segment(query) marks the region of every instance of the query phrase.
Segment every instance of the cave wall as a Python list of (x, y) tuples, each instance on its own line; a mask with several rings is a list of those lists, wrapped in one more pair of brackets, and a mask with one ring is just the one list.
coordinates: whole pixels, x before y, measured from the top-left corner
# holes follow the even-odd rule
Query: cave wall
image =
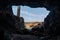
[[(9, 37), (9, 35), (14, 34), (21, 34), (23, 32), (21, 30), (24, 30), (24, 21), (23, 17), (18, 17), (14, 15), (7, 13), (5, 15), (4, 11), (3, 13), (0, 13), (0, 34), (1, 40), (10, 40)], [(21, 18), (22, 20), (20, 23)], [(22, 28), (23, 29), (21, 29), (21, 28)]]
[(51, 11), (47, 17), (45, 18), (44, 23), (45, 33), (48, 35), (60, 35), (59, 31), (60, 33), (60, 17), (59, 19), (60, 15), (60, 12), (58, 11), (59, 12), (55, 11)]
[(13, 33), (18, 33), (19, 32), (18, 27), (19, 29), (19, 25), (18, 24), (15, 16), (8, 13), (4, 14), (6, 13), (0, 13), (0, 31), (5, 31)]
[[(19, 29), (18, 29), (19, 27), (16, 26), (19, 26), (18, 23), (12, 12), (12, 9), (11, 9), (12, 7), (11, 7), (12, 5), (23, 5), (23, 6), (28, 6), (32, 8), (37, 8), (37, 7), (45, 7), (46, 9), (50, 11), (49, 15), (45, 18), (45, 20), (44, 20), (44, 29), (45, 29), (45, 33), (46, 35), (52, 35), (53, 36), (53, 35), (60, 35), (59, 31), (60, 32), (60, 6), (59, 5), (60, 5), (60, 1), (59, 0), (0, 0), (0, 4), (1, 6), (0, 6), (0, 32), (1, 34), (4, 35), (1, 33), (1, 30), (5, 31), (6, 30), (10, 32), (17, 33), (18, 32), (19, 33)], [(4, 10), (5, 12), (7, 11), (7, 12), (10, 12), (10, 13), (4, 13)], [(5, 26), (7, 26), (5, 27)], [(12, 31), (12, 30), (14, 30)], [(11, 14), (12, 13), (12, 14)]]

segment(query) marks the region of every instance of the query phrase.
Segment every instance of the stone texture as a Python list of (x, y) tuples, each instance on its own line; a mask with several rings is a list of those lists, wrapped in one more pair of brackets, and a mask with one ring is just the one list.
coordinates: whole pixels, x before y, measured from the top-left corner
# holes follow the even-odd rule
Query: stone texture
[[(12, 33), (21, 33), (19, 31), (19, 27), (17, 26), (19, 26), (17, 21), (13, 14), (12, 9), (12, 5), (26, 5), (33, 8), (41, 7), (45, 7), (47, 10), (51, 10), (50, 11), (49, 15), (45, 18), (44, 24), (45, 34), (48, 36), (50, 37), (48, 37), (44, 36), (47, 38), (43, 39), (43, 40), (47, 39), (45, 40), (58, 40), (56, 39), (52, 39), (55, 37), (59, 39), (60, 35), (59, 31), (60, 33), (60, 1), (58, 0), (0, 0), (0, 6), (1, 4), (0, 9), (0, 32), (1, 34), (0, 35), (5, 35), (4, 34), (5, 31), (9, 33), (11, 32)], [(1, 39), (3, 40), (3, 38)], [(3, 13), (2, 14), (2, 12), (3, 12)], [(5, 13), (6, 12), (8, 13)], [(18, 17), (18, 19), (19, 19), (19, 18)], [(59, 35), (59, 36), (58, 37), (58, 35)], [(3, 36), (1, 36), (1, 37), (2, 37)]]
[(0, 13), (0, 26), (1, 28), (0, 29), (3, 30), (5, 29), (6, 30), (14, 32), (15, 29), (16, 31), (18, 30), (14, 27), (16, 27), (15, 24), (15, 17), (13, 15), (6, 13), (7, 14), (3, 13)]
[(15, 16), (16, 20), (16, 24), (18, 25), (20, 30), (24, 30), (25, 29), (24, 22), (24, 18), (23, 17), (19, 17)]
[[(5, 13), (0, 13), (0, 33), (1, 33), (1, 35), (3, 35), (4, 38), (4, 35), (6, 31), (6, 33), (9, 33), (10, 34), (10, 33), (17, 33), (17, 34), (20, 34), (22, 32), (20, 31), (21, 30), (21, 26), (23, 26), (24, 27), (24, 25), (19, 25), (21, 22), (19, 23), (17, 19), (20, 19), (20, 18), (18, 18), (16, 19), (15, 15), (12, 15), (8, 13), (5, 14)], [(24, 20), (22, 19), (23, 21), (22, 22), (23, 22)], [(24, 24), (24, 23), (23, 24)], [(2, 36), (1, 36), (2, 37)], [(3, 38), (2, 38), (3, 39)]]
[(50, 38), (54, 37), (55, 35), (56, 37), (59, 36), (60, 38), (60, 17), (59, 19), (60, 15), (60, 14), (59, 10), (58, 12), (54, 11), (51, 11), (47, 17), (45, 19), (44, 24), (45, 34), (49, 36), (50, 36)]
[[(3, 8), (5, 10), (5, 8), (11, 11), (10, 9), (11, 7), (9, 9), (7, 8), (7, 5), (9, 7), (9, 5), (23, 5), (23, 6), (26, 5), (26, 6), (30, 6), (31, 7), (37, 8), (37, 7), (46, 7), (48, 10), (54, 10), (56, 7), (60, 7), (59, 5), (60, 5), (60, 1), (59, 0), (35, 0), (35, 1), (34, 0), (0, 0), (0, 3), (2, 3), (0, 4), (1, 6), (0, 7), (1, 10)], [(1, 5), (2, 4), (2, 5)]]

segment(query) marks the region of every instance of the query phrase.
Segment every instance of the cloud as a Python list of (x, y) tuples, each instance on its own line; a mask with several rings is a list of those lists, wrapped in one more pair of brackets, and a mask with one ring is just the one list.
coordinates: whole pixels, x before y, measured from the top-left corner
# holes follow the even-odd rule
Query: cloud
[(27, 17), (25, 21), (28, 22), (40, 22), (44, 21), (39, 18), (38, 19), (29, 17), (28, 19)]
[(23, 14), (28, 16), (23, 18), (25, 18), (25, 21), (29, 22), (33, 22), (38, 21), (40, 22), (45, 20), (44, 19), (47, 15), (46, 13), (46, 15), (42, 13), (38, 13), (38, 14), (31, 13), (27, 11), (22, 11), (21, 9), (21, 13), (23, 17)]
[(25, 11), (21, 11), (21, 13), (29, 16), (35, 17), (39, 16), (37, 17), (40, 17), (40, 15), (36, 15), (36, 14)]
[(36, 17), (26, 16), (27, 17), (23, 16), (22, 14), (22, 17), (24, 17), (24, 21), (27, 22), (39, 22), (44, 21), (42, 19), (37, 17), (36, 19)]

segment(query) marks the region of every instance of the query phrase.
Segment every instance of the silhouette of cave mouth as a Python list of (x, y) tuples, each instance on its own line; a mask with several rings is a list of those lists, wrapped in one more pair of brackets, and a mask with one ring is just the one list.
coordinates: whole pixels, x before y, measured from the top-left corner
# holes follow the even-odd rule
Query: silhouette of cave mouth
[[(37, 7), (45, 7), (47, 10), (49, 10), (50, 12), (49, 15), (45, 19), (43, 24), (44, 24), (43, 27), (40, 29), (40, 33), (38, 32), (33, 33), (35, 29), (32, 31), (32, 33), (30, 33), (30, 31), (27, 30), (26, 31), (24, 30), (24, 32), (25, 34), (35, 34), (35, 35), (38, 34), (39, 36), (41, 36), (41, 34), (43, 35), (45, 33), (44, 37), (45, 36), (45, 39), (46, 39), (46, 35), (51, 37), (48, 37), (48, 39), (47, 40), (48, 40), (53, 37), (53, 40), (55, 40), (54, 38), (57, 38), (60, 37), (60, 1), (59, 0), (0, 0), (1, 4), (0, 4), (1, 6), (0, 6), (0, 10), (6, 11), (5, 10), (8, 10), (8, 11), (12, 12), (11, 5), (22, 5), (22, 6), (28, 6), (32, 8), (37, 8)], [(13, 33), (20, 33), (21, 31), (19, 31), (19, 27), (15, 27), (18, 26), (18, 25), (21, 26), (21, 25), (19, 25), (19, 22), (16, 21), (16, 20), (20, 20), (19, 17), (17, 17), (15, 18), (15, 16), (11, 14), (8, 14), (8, 12), (6, 13), (6, 16), (5, 13), (2, 14), (2, 11), (0, 16), (1, 19), (0, 21), (1, 23), (0, 24), (1, 28), (0, 28), (2, 31), (0, 35), (4, 35), (5, 30), (7, 32), (9, 31), (9, 34), (10, 32), (13, 32)], [(1, 36), (3, 40), (3, 36)], [(37, 27), (38, 30), (35, 31), (38, 31), (39, 30)], [(23, 19), (23, 18), (20, 18)], [(23, 23), (24, 23), (24, 20)], [(18, 28), (18, 29), (15, 29)], [(15, 23), (17, 23), (15, 24)], [(3, 24), (1, 25), (1, 24)], [(14, 30), (12, 31), (12, 30)], [(16, 22), (15, 21), (16, 21)], [(11, 22), (12, 22), (12, 23)], [(13, 25), (13, 26), (12, 26)], [(6, 27), (5, 27), (6, 26)], [(7, 30), (7, 31), (6, 30)], [(23, 32), (22, 33), (23, 33)], [(41, 32), (42, 32), (42, 33)], [(40, 34), (41, 33), (41, 34)], [(4, 36), (5, 37), (5, 36)], [(8, 36), (7, 37), (8, 37)]]
[[(5, 1), (5, 2), (4, 1), (1, 1), (3, 3), (4, 2), (5, 4), (7, 4), (7, 5), (4, 7), (4, 5), (1, 4), (4, 9), (8, 5), (9, 8), (9, 5), (22, 5), (22, 6), (28, 6), (32, 8), (45, 7), (47, 10), (49, 10), (50, 12), (49, 15), (45, 18), (45, 20), (44, 20), (44, 25), (46, 30), (48, 30), (48, 27), (51, 27), (51, 29), (53, 29), (52, 26), (55, 27), (59, 28), (60, 25), (59, 25), (60, 23), (59, 23), (60, 21), (59, 21), (60, 19), (59, 18), (60, 16), (59, 15), (60, 15), (60, 6), (59, 5), (60, 5), (60, 1), (57, 0), (36, 0), (34, 1), (34, 0), (18, 0), (17, 1), (16, 0), (15, 1), (14, 0), (9, 2), (9, 4), (7, 4), (8, 3), (8, 1)], [(48, 32), (48, 31), (45, 31)], [(6, 3), (5, 2), (6, 2)], [(11, 7), (10, 7), (11, 8)], [(11, 11), (11, 10), (10, 10)], [(48, 26), (48, 27), (47, 27)], [(58, 26), (58, 27), (57, 27)], [(56, 29), (57, 30), (57, 29)], [(58, 33), (58, 32), (57, 33)]]

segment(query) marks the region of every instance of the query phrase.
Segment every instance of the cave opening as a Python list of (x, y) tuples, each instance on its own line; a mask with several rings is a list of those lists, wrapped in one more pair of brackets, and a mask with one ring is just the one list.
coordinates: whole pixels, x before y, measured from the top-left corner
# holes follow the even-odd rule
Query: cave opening
[[(31, 26), (33, 25), (34, 26), (39, 24), (37, 23), (41, 23), (41, 25), (44, 21), (44, 20), (49, 13), (50, 11), (43, 7), (33, 8), (31, 8), (27, 6), (20, 6), (20, 17), (23, 17), (24, 18), (25, 26), (26, 29), (30, 29), (35, 28)], [(17, 9), (18, 6), (12, 6), (12, 8), (14, 15), (18, 16), (17, 15), (17, 11), (18, 7)]]
[[(1, 26), (0, 31), (1, 34), (0, 35), (2, 35), (2, 39), (7, 38), (8, 39), (8, 36), (11, 36), (9, 34), (13, 33), (12, 34), (15, 34), (16, 33), (16, 34), (19, 34), (22, 33), (25, 34), (26, 33), (26, 34), (30, 34), (31, 35), (31, 34), (38, 35), (40, 37), (41, 40), (59, 40), (60, 39), (60, 18), (59, 18), (60, 17), (60, 1), (59, 0), (1, 0), (0, 3), (1, 6), (0, 6), (0, 13), (2, 14), (0, 15), (0, 26)], [(26, 30), (23, 30), (21, 33), (20, 29), (19, 29), (21, 27), (21, 25), (19, 25), (21, 23), (18, 21), (19, 20), (20, 20), (19, 17), (15, 16), (17, 14), (17, 10), (16, 10), (17, 8), (16, 7), (13, 10), (15, 10), (14, 12), (15, 12), (15, 15), (13, 15), (11, 8), (12, 5), (23, 5), (23, 6), (28, 6), (33, 8), (34, 7), (34, 8), (37, 8), (37, 7), (45, 7), (47, 9), (51, 11), (49, 12), (48, 16), (44, 20), (43, 22), (44, 22), (44, 26), (43, 26), (44, 28), (41, 28), (41, 29), (37, 28), (37, 30), (36, 29), (33, 29), (33, 31), (26, 31)], [(23, 11), (21, 11), (22, 13), (28, 13), (28, 12), (25, 12), (26, 10), (24, 12)], [(22, 21), (23, 22), (22, 25), (22, 27), (25, 19)], [(37, 20), (41, 18), (38, 18), (38, 16), (36, 17), (35, 18), (38, 18)], [(4, 34), (6, 34), (7, 33), (6, 37)], [(34, 17), (36, 12), (34, 13)], [(33, 20), (34, 18), (32, 18), (32, 16), (31, 17)], [(40, 24), (38, 24), (38, 27)], [(25, 38), (29, 40), (28, 38)], [(29, 13), (31, 13), (30, 11)], [(10, 13), (12, 13), (11, 15)], [(32, 14), (30, 14), (31, 16)], [(41, 16), (39, 15), (39, 17)], [(44, 31), (42, 31), (43, 29)], [(15, 38), (14, 36), (13, 38)], [(36, 14), (37, 15), (38, 13)], [(22, 15), (21, 16), (23, 17)], [(17, 37), (20, 38), (20, 37)], [(28, 9), (28, 10), (30, 10)], [(18, 16), (20, 16), (18, 15)], [(34, 26), (32, 25), (32, 26)], [(5, 27), (5, 26), (7, 26)], [(44, 35), (44, 34), (46, 34)], [(9, 38), (10, 39), (10, 37)], [(34, 38), (34, 39), (36, 39)], [(12, 7), (13, 8), (13, 7)], [(32, 10), (31, 10), (32, 11)], [(46, 12), (46, 11), (45, 11)], [(9, 14), (8, 13), (9, 13)], [(29, 15), (29, 14), (28, 14)], [(17, 18), (16, 17), (17, 17)], [(22, 18), (21, 18), (22, 19)], [(18, 20), (17, 19), (18, 19)], [(26, 22), (26, 21), (25, 21)], [(28, 21), (29, 22), (29, 21)], [(41, 21), (40, 21), (41, 22)], [(12, 35), (13, 36), (13, 35)], [(42, 35), (43, 35), (43, 36)], [(26, 37), (26, 36), (25, 36)], [(32, 37), (33, 38), (33, 37)], [(31, 38), (30, 38), (31, 39)], [(39, 39), (39, 38), (38, 39)]]

